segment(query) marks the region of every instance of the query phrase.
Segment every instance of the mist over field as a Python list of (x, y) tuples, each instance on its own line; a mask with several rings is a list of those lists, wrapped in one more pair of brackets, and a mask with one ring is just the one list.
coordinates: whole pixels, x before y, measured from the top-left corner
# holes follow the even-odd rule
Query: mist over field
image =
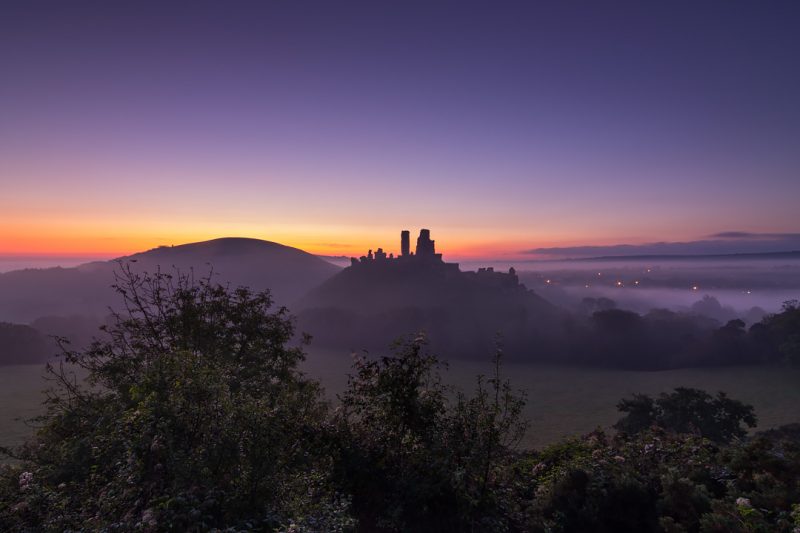
[[(800, 253), (784, 258), (686, 258), (674, 259), (654, 257), (646, 258), (558, 261), (541, 262), (518, 267), (521, 279), (530, 287), (552, 301), (571, 308), (580, 307), (582, 298), (608, 298), (617, 303), (618, 307), (642, 313), (660, 308), (709, 314), (721, 321), (740, 318), (751, 324), (759, 320), (763, 314), (779, 312), (784, 302), (800, 298)], [(719, 305), (701, 303), (705, 295), (714, 298)]]
[[(311, 334), (318, 349), (385, 349), (394, 339), (418, 331), (426, 331), (434, 349), (447, 359), (483, 359), (491, 350), (497, 333), (503, 338), (509, 358), (518, 362), (659, 369), (710, 364), (742, 364), (763, 358), (753, 346), (741, 347), (751, 355), (725, 356), (723, 352), (731, 349), (711, 340), (715, 330), (736, 319), (749, 329), (800, 296), (800, 257), (795, 253), (684, 257), (629, 257), (509, 263), (495, 262), (450, 264), (435, 261), (425, 268), (382, 268), (380, 261), (368, 269), (334, 265), (329, 258), (316, 257), (301, 250), (255, 239), (221, 239), (174, 247), (161, 247), (112, 261), (99, 261), (71, 267), (35, 268), (36, 263), (26, 263), (26, 269), (0, 273), (0, 320), (9, 323), (2, 332), (9, 339), (0, 354), (5, 362), (43, 361), (58, 351), (49, 336), (67, 337), (77, 346), (86, 346), (120, 301), (112, 287), (116, 274), (126, 265), (139, 272), (191, 273), (200, 278), (211, 274), (213, 283), (270, 290), (277, 304), (284, 305), (298, 318), (298, 330)], [(604, 322), (605, 318), (628, 320), (625, 326)], [(651, 354), (664, 349), (666, 345), (678, 343), (661, 356)], [(637, 316), (645, 320), (641, 325), (630, 321)], [(613, 312), (630, 314), (613, 318)]]
[(90, 262), (93, 258), (79, 257), (6, 257), (0, 256), (0, 273), (25, 269), (38, 269), (60, 267), (65, 268), (69, 268)]

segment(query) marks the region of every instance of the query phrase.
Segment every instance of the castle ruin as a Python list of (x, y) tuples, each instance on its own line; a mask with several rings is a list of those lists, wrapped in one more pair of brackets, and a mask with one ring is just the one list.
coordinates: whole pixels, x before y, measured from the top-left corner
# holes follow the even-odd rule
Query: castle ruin
[(381, 263), (388, 261), (396, 261), (406, 263), (417, 263), (441, 264), (458, 269), (458, 263), (445, 263), (442, 259), (442, 254), (435, 251), (435, 241), (430, 238), (430, 229), (421, 229), (414, 252), (410, 252), (410, 232), (406, 230), (401, 231), (401, 238), (400, 253), (396, 258), (393, 253), (387, 254), (381, 247), (374, 251), (370, 249), (366, 255), (359, 258), (351, 257), (351, 265), (354, 266), (361, 264), (366, 264), (374, 262)]
[(448, 263), (442, 260), (442, 254), (436, 252), (435, 241), (430, 239), (430, 229), (421, 229), (416, 242), (415, 252), (410, 251), (410, 232), (406, 230), (401, 231), (400, 246), (400, 253), (396, 256), (392, 253), (387, 254), (381, 247), (374, 251), (370, 249), (366, 255), (359, 258), (351, 257), (351, 267), (359, 270), (364, 269), (376, 273), (385, 271), (408, 272), (419, 272), (424, 271), (439, 272), (447, 276), (457, 276), (463, 279), (478, 282), (482, 285), (487, 285), (506, 288), (519, 286), (518, 278), (514, 269), (510, 269), (508, 273), (495, 271), (492, 267), (481, 268), (476, 272), (461, 272), (458, 263)]

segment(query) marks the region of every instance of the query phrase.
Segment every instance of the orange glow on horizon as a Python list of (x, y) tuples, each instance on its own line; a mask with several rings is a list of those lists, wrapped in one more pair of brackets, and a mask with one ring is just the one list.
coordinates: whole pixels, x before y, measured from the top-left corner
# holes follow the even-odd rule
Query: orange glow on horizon
[[(100, 259), (108, 259), (141, 252), (165, 245), (178, 245), (228, 237), (241, 237), (267, 240), (294, 247), (316, 255), (358, 257), (380, 247), (387, 253), (399, 254), (401, 229), (409, 229), (412, 233), (412, 250), (420, 227), (410, 224), (402, 228), (386, 225), (370, 226), (301, 224), (262, 224), (222, 223), (215, 221), (182, 220), (172, 226), (162, 223), (125, 220), (112, 226), (102, 220), (49, 220), (40, 218), (34, 222), (0, 225), (0, 257), (66, 257)], [(520, 229), (512, 232), (502, 232), (492, 228), (460, 227), (440, 227), (431, 223), (430, 228), (438, 250), (446, 261), (514, 260), (547, 258), (523, 253), (527, 248), (569, 246), (577, 243), (599, 245), (616, 243), (620, 239), (577, 239), (572, 235), (542, 235)]]
[[(262, 239), (294, 247), (318, 255), (357, 257), (366, 254), (369, 249), (375, 250), (380, 247), (388, 253), (399, 254), (399, 230), (391, 234), (354, 234), (342, 231), (347, 238), (331, 238), (324, 229), (319, 234), (307, 231), (301, 233), (289, 231), (260, 231), (249, 228), (238, 231), (186, 231), (159, 231), (138, 234), (132, 231), (109, 234), (98, 228), (75, 228), (71, 231), (47, 231), (40, 227), (14, 232), (4, 230), (0, 236), (0, 257), (66, 257), (113, 258), (145, 251), (164, 245), (178, 245), (228, 237), (240, 237)], [(438, 234), (433, 228), (432, 233), (438, 249), (447, 261), (525, 257), (520, 251), (534, 246), (529, 242), (524, 242), (518, 239), (493, 242), (481, 239), (471, 239), (466, 235), (455, 233)], [(415, 237), (411, 237), (413, 250)]]
[[(113, 258), (143, 252), (163, 245), (174, 246), (228, 237), (242, 237), (266, 240), (297, 248), (316, 255), (358, 257), (380, 247), (388, 253), (398, 254), (400, 246), (392, 243), (379, 244), (372, 239), (363, 238), (346, 243), (331, 245), (313, 242), (320, 240), (307, 236), (301, 236), (282, 239), (261, 234), (240, 234), (234, 235), (207, 234), (203, 235), (187, 235), (182, 238), (159, 238), (144, 236), (93, 239), (85, 237), (41, 237), (22, 240), (6, 238), (0, 239), (0, 257), (60, 257)], [(462, 243), (456, 247), (437, 243), (437, 251), (441, 252), (446, 260), (451, 261), (486, 258), (497, 258), (522, 255), (517, 253), (524, 245), (511, 247), (487, 243)]]

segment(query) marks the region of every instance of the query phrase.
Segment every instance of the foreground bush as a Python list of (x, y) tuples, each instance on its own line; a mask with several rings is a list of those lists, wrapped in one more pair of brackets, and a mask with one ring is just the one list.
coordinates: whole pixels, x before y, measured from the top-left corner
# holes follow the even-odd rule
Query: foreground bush
[[(218, 529), (233, 531), (338, 531), (355, 530), (468, 530), (492, 528), (505, 522), (498, 474), (514, 457), (509, 447), (520, 440), (526, 426), (518, 420), (523, 403), (501, 379), (498, 353), (493, 377), (479, 377), (474, 397), (455, 393), (441, 383), (436, 357), (425, 353), (423, 337), (399, 343), (395, 355), (374, 360), (356, 359), (353, 377), (336, 413), (330, 413), (318, 386), (297, 369), (305, 354), (300, 347), (289, 347), (295, 331), (285, 309), (272, 310), (270, 294), (223, 288), (185, 275), (141, 275), (123, 268), (117, 286), (126, 309), (87, 351), (64, 350), (64, 364), (48, 368), (54, 387), (35, 439), (19, 450), (5, 451), (19, 461), (0, 475), (0, 531), (202, 531)], [(89, 375), (86, 383), (79, 383), (70, 369)]]
[(335, 420), (339, 435), (338, 476), (353, 497), (354, 508), (364, 527), (401, 531), (478, 531), (507, 529), (508, 523), (500, 472), (509, 466), (513, 457), (512, 448), (523, 436), (526, 426), (519, 418), (525, 397), (513, 393), (509, 383), (500, 379), (500, 351), (495, 356), (494, 374), (488, 380), (479, 375), (474, 395), (452, 394), (442, 383), (437, 359), (424, 351), (424, 338), (398, 344), (394, 356), (370, 360), (358, 356)]
[(721, 448), (709, 440), (690, 434), (669, 432), (655, 428), (632, 437), (609, 437), (602, 432), (596, 432), (581, 439), (573, 439), (529, 455), (517, 463), (515, 474), (524, 491), (514, 496), (527, 504), (528, 531), (564, 531), (628, 532), (643, 531), (723, 533), (728, 532), (796, 532), (800, 525), (800, 443), (795, 437), (777, 433), (760, 435), (745, 443)]
[[(297, 368), (304, 352), (286, 346), (295, 332), (284, 308), (272, 312), (270, 295), (241, 289), (231, 291), (203, 280), (195, 283), (188, 276), (140, 275), (124, 269), (117, 288), (123, 298), (127, 313), (117, 316), (106, 337), (83, 352), (65, 352), (67, 366), (49, 369), (56, 386), (48, 401), (48, 412), (34, 441), (14, 454), (23, 462), (25, 472), (6, 471), (0, 510), (0, 530), (121, 530), (205, 530), (216, 526), (240, 529), (274, 529), (311, 513), (332, 519), (331, 529), (347, 523), (329, 510), (346, 510), (346, 500), (329, 491), (325, 458), (314, 454), (325, 412), (317, 384), (304, 378)], [(89, 373), (89, 386), (79, 385), (67, 370), (71, 366)]]

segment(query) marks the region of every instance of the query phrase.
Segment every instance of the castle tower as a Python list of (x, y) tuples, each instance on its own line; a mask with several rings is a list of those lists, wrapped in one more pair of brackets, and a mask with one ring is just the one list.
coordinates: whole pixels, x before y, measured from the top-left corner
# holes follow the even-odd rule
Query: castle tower
[(407, 230), (403, 230), (401, 233), (401, 256), (408, 256), (410, 253), (410, 232)]
[(420, 234), (417, 240), (416, 252), (416, 256), (431, 257), (435, 256), (435, 241), (430, 239), (430, 229), (421, 229)]

